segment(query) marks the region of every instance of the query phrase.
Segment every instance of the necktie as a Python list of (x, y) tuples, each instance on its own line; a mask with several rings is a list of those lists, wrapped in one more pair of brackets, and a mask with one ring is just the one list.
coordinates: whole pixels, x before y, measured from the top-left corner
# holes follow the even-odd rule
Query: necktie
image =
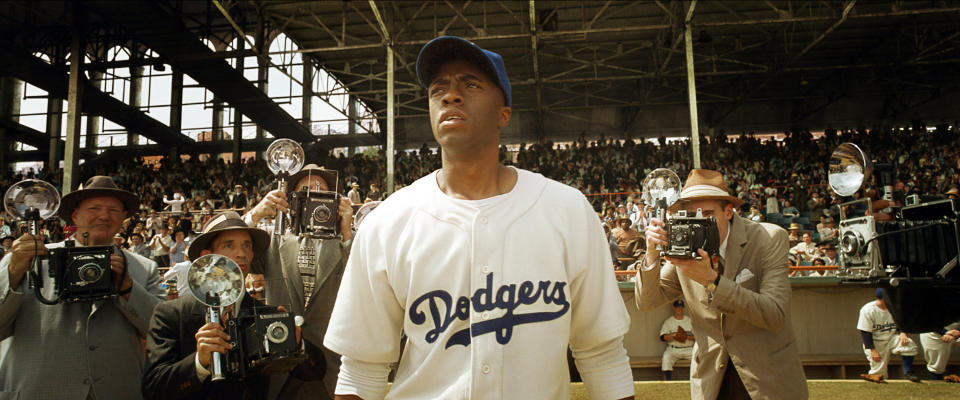
[(310, 302), (310, 297), (313, 291), (316, 278), (316, 261), (319, 244), (318, 239), (308, 238), (299, 238), (298, 255), (298, 268), (300, 273), (304, 291), (304, 310)]

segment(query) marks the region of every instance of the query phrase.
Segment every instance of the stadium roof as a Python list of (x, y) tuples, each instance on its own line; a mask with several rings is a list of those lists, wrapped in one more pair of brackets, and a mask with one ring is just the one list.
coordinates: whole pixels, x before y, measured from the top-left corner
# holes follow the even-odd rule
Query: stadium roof
[[(892, 118), (959, 93), (957, 66), (960, 61), (960, 2), (860, 0), (836, 1), (771, 0), (757, 1), (545, 1), (318, 1), (256, 0), (81, 2), (15, 0), (0, 4), (4, 48), (28, 52), (67, 46), (81, 19), (90, 44), (133, 41), (153, 49), (162, 60), (185, 71), (218, 96), (279, 137), (303, 138), (311, 133), (224, 61), (238, 54), (266, 56), (253, 50), (212, 51), (201, 43), (201, 38), (226, 38), (239, 32), (250, 35), (263, 25), (274, 35), (281, 31), (300, 46), (292, 51), (306, 56), (338, 78), (356, 96), (384, 119), (386, 103), (386, 45), (396, 49), (396, 88), (399, 119), (420, 119), (428, 112), (424, 95), (414, 76), (416, 54), (426, 41), (443, 34), (463, 36), (503, 55), (513, 84), (514, 112), (532, 115), (540, 133), (549, 114), (568, 114), (593, 109), (618, 110), (627, 126), (643, 110), (687, 107), (687, 78), (683, 32), (686, 21), (690, 22), (701, 120), (705, 125), (721, 127), (752, 104), (790, 104), (790, 123), (802, 124), (805, 119), (846, 99), (883, 99), (882, 109), (870, 110), (869, 119)], [(338, 140), (337, 145), (376, 143), (383, 136), (358, 135)], [(161, 132), (151, 121), (138, 117), (127, 123), (130, 130)], [(185, 140), (172, 131), (169, 138), (151, 137), (158, 142)], [(402, 131), (398, 135), (424, 135)], [(56, 79), (65, 80), (65, 70)]]

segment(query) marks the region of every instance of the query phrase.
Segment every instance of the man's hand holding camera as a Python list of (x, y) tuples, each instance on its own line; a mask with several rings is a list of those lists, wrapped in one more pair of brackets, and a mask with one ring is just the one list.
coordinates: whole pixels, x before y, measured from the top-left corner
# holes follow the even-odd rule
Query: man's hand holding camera
[(283, 212), (289, 212), (289, 204), (286, 194), (283, 190), (277, 189), (267, 193), (264, 197), (250, 212), (254, 224), (267, 217), (275, 217), (278, 211)]
[(224, 354), (233, 348), (228, 342), (230, 339), (229, 335), (225, 332), (219, 323), (208, 322), (200, 328), (195, 335), (198, 358), (201, 365), (205, 368), (210, 368), (213, 352)]
[[(250, 211), (251, 215), (251, 219), (254, 224), (267, 217), (275, 217), (278, 212), (289, 212), (290, 207), (286, 193), (282, 190), (278, 189), (270, 192)], [(344, 241), (352, 239), (353, 210), (349, 199), (345, 197), (340, 197), (338, 209), (338, 213), (340, 217), (340, 233)]]
[(129, 299), (132, 289), (132, 280), (126, 270), (126, 263), (123, 255), (115, 253), (110, 255), (110, 259), (111, 269), (113, 274), (114, 282), (119, 282), (118, 288), (118, 292), (125, 300)]
[(47, 250), (39, 237), (35, 237), (29, 233), (25, 233), (19, 238), (13, 242), (9, 270), (10, 287), (14, 289), (18, 289), (25, 274), (31, 267), (33, 258), (37, 255), (43, 255), (47, 254)]
[[(697, 249), (701, 259), (692, 259), (669, 257), (665, 259), (675, 265), (682, 274), (703, 285), (706, 285), (716, 280), (718, 273), (711, 267), (708, 253), (702, 249)], [(659, 261), (660, 253), (656, 246), (658, 245), (665, 246), (669, 245), (667, 232), (664, 228), (664, 222), (656, 218), (651, 218), (650, 223), (645, 229), (647, 252), (645, 258), (644, 265), (650, 266)]]

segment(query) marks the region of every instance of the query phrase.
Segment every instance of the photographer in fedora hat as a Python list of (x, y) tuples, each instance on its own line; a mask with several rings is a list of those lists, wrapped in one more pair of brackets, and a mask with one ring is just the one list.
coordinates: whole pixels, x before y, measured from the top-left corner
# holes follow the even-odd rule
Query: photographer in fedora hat
[[(265, 293), (268, 304), (285, 305), (291, 312), (304, 318), (303, 331), (305, 347), (310, 358), (288, 376), (286, 382), (277, 382), (272, 386), (283, 387), (285, 392), (311, 393), (316, 399), (332, 398), (340, 362), (339, 355), (322, 347), (322, 342), (338, 291), (353, 235), (353, 212), (350, 199), (341, 195), (338, 209), (340, 238), (324, 239), (299, 236), (293, 233), (270, 235), (269, 245), (264, 251), (265, 268), (264, 275), (266, 282)], [(286, 191), (274, 190), (269, 193), (243, 217), (250, 226), (256, 226), (262, 218), (275, 216), (277, 211), (289, 211), (289, 200), (291, 192), (309, 189), (313, 190), (343, 192), (335, 171), (325, 169), (315, 164), (308, 164), (297, 173), (288, 177)]]
[(718, 260), (714, 263), (705, 251), (700, 250), (701, 259), (680, 259), (668, 257), (662, 267), (657, 245), (668, 246), (668, 238), (663, 221), (652, 219), (645, 231), (648, 250), (637, 275), (635, 288), (637, 305), (642, 310), (651, 310), (682, 295), (696, 333), (690, 380), (692, 399), (803, 399), (807, 397), (807, 388), (789, 316), (791, 286), (788, 278), (787, 235), (782, 228), (773, 224), (752, 222), (733, 212), (743, 201), (728, 194), (726, 183), (719, 172), (696, 168), (690, 172), (677, 202), (670, 208), (671, 212), (683, 209), (693, 215), (699, 208), (705, 216), (714, 216), (721, 240)]
[[(47, 254), (47, 248), (64, 247), (64, 242), (45, 245), (29, 234), (25, 234), (15, 241), (11, 253), (0, 262), (0, 335), (10, 346), (0, 362), (0, 399), (9, 392), (22, 399), (141, 399), (140, 382), (144, 357), (141, 341), (147, 334), (149, 319), (155, 305), (163, 299), (164, 294), (156, 262), (131, 252), (118, 249), (111, 256), (111, 268), (120, 296), (102, 301), (58, 304), (53, 306), (42, 304), (32, 292), (25, 276), (35, 256)], [(139, 207), (139, 199), (133, 193), (120, 189), (109, 176), (93, 176), (77, 190), (63, 196), (59, 210), (60, 217), (76, 227), (76, 246), (110, 246), (121, 228), (122, 221)], [(42, 273), (43, 291), (52, 291), (53, 280)], [(51, 366), (55, 366), (56, 377), (46, 373)]]
[[(224, 381), (217, 382), (210, 380), (213, 352), (226, 353), (231, 347), (231, 339), (222, 325), (229, 317), (219, 324), (206, 321), (206, 306), (198, 301), (194, 295), (181, 295), (177, 299), (161, 303), (154, 311), (146, 344), (148, 367), (144, 378), (143, 391), (145, 399), (268, 399), (270, 376), (260, 373), (248, 376), (241, 380), (229, 374)], [(227, 257), (238, 264), (245, 277), (254, 271), (253, 265), (263, 256), (270, 241), (270, 236), (266, 231), (248, 226), (237, 213), (231, 210), (219, 214), (205, 224), (201, 233), (191, 243), (186, 255), (191, 262), (204, 255), (219, 254)], [(240, 307), (244, 309), (254, 307), (257, 302), (253, 297), (244, 295), (240, 301), (228, 308)], [(184, 272), (177, 280), (183, 282), (188, 280)], [(227, 311), (225, 315), (237, 313)]]

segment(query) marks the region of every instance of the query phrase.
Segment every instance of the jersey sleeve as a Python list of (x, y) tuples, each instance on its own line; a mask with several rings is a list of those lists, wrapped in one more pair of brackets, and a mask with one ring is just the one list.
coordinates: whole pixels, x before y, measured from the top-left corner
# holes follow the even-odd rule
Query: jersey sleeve
[(873, 332), (874, 328), (872, 319), (870, 314), (869, 305), (862, 307), (860, 311), (857, 325), (857, 329), (862, 331), (869, 332)]
[(673, 333), (669, 318), (662, 323), (660, 330), (659, 335), (662, 336), (666, 334)]
[(324, 346), (337, 353), (361, 361), (371, 363), (381, 363), (394, 362), (399, 358), (400, 340), (403, 318), (403, 309), (396, 296), (388, 277), (388, 262), (383, 250), (385, 246), (375, 240), (378, 236), (376, 230), (366, 229), (359, 231), (354, 241), (324, 340)]
[(569, 250), (580, 253), (570, 261), (579, 264), (577, 272), (571, 281), (572, 312), (570, 345), (573, 351), (583, 348), (588, 348), (626, 334), (629, 327), (630, 320), (614, 276), (611, 257), (606, 241), (605, 235), (599, 220), (587, 201), (581, 194), (580, 209), (572, 213), (571, 219), (582, 223), (583, 238), (578, 250)]

